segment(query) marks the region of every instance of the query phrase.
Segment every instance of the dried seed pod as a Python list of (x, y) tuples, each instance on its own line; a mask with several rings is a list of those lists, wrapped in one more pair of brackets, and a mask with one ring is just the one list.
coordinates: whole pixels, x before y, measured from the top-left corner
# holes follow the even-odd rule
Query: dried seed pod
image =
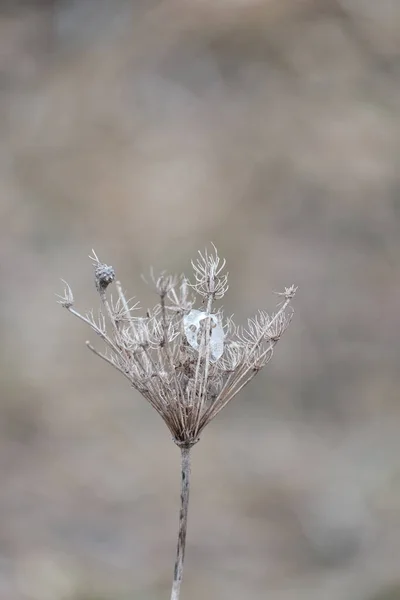
[(115, 272), (113, 267), (105, 264), (99, 263), (95, 268), (95, 279), (96, 287), (99, 291), (107, 288), (109, 284), (113, 282), (115, 278)]

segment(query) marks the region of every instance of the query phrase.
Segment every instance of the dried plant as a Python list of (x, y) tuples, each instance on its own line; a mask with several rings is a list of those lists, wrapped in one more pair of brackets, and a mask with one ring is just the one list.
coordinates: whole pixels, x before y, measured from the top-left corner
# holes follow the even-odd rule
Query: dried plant
[[(293, 312), (289, 305), (297, 290), (293, 285), (280, 294), (281, 301), (275, 313), (269, 314), (262, 309), (252, 318), (248, 319), (247, 327), (237, 327), (231, 318), (226, 318), (221, 308), (214, 309), (214, 302), (222, 299), (228, 289), (228, 275), (224, 272), (225, 260), (221, 260), (215, 247), (212, 252), (199, 253), (198, 259), (192, 262), (194, 279), (191, 283), (185, 276), (151, 275), (159, 300), (153, 309), (139, 317), (139, 305), (127, 299), (120, 283), (116, 281), (116, 296), (107, 295), (107, 289), (115, 280), (114, 268), (101, 262), (94, 251), (92, 256), (95, 284), (103, 306), (96, 315), (93, 310), (83, 315), (75, 310), (71, 287), (65, 282), (64, 294), (58, 300), (61, 305), (91, 327), (103, 340), (105, 348), (103, 353), (94, 348), (90, 342), (86, 342), (89, 349), (123, 374), (134, 388), (139, 391), (161, 416), (170, 430), (173, 440), (181, 448), (181, 501), (177, 550), (171, 600), (179, 600), (183, 572), (190, 482), (190, 451), (207, 425), (257, 374), (272, 358), (275, 346), (290, 323)], [(195, 300), (201, 298), (200, 308), (195, 308)]]

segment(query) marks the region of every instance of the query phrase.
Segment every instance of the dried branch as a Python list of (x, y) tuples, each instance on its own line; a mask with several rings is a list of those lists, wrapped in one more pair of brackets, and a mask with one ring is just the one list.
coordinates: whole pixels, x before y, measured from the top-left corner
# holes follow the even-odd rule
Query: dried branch
[[(122, 373), (162, 417), (182, 453), (182, 482), (178, 545), (171, 600), (178, 600), (182, 578), (186, 533), (189, 492), (190, 450), (208, 423), (249, 383), (272, 358), (275, 347), (290, 323), (293, 313), (289, 306), (297, 290), (293, 285), (279, 294), (280, 302), (274, 315), (261, 310), (249, 320), (246, 328), (238, 328), (231, 317), (225, 318), (222, 309), (214, 309), (214, 302), (223, 298), (228, 289), (228, 275), (224, 272), (226, 261), (221, 259), (214, 245), (212, 251), (204, 251), (193, 263), (194, 280), (192, 284), (183, 276), (177, 277), (163, 273), (157, 277), (151, 272), (151, 278), (159, 299), (158, 303), (144, 315), (137, 317), (138, 303), (131, 305), (132, 299), (127, 300), (120, 282), (116, 282), (117, 298), (108, 295), (108, 288), (115, 280), (114, 268), (101, 262), (94, 250), (90, 257), (93, 262), (95, 285), (103, 308), (95, 318), (93, 309), (84, 315), (75, 310), (72, 290), (64, 280), (64, 293), (58, 296), (58, 302), (92, 329), (105, 342), (106, 352), (99, 352), (89, 341), (86, 346), (95, 354)], [(199, 309), (194, 308), (196, 295), (202, 299)]]

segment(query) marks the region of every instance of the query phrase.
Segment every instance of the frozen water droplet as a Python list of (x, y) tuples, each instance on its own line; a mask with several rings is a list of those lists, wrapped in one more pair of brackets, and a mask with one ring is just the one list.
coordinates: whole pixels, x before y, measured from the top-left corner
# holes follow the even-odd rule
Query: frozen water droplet
[(209, 314), (205, 312), (194, 309), (192, 309), (189, 314), (184, 316), (184, 330), (188, 342), (194, 349), (199, 350), (201, 339), (200, 333), (201, 321), (207, 318), (210, 318), (212, 323), (210, 339), (210, 359), (214, 362), (222, 356), (224, 348), (224, 333), (223, 328), (217, 316), (213, 314)]

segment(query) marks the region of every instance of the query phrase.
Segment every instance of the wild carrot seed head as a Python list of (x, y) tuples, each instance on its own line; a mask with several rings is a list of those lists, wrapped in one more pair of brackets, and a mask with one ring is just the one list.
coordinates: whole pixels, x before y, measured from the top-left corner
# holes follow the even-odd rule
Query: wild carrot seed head
[[(88, 343), (90, 349), (124, 374), (134, 388), (139, 391), (161, 416), (169, 428), (174, 440), (178, 445), (190, 447), (197, 441), (203, 429), (228, 403), (271, 359), (276, 345), (290, 323), (292, 315), (289, 305), (297, 290), (293, 285), (280, 294), (282, 300), (275, 313), (271, 314), (261, 310), (252, 318), (248, 319), (247, 327), (237, 327), (231, 318), (225, 318), (223, 311), (214, 307), (215, 301), (222, 299), (228, 289), (228, 275), (224, 272), (225, 260), (221, 260), (215, 247), (210, 252), (199, 253), (198, 259), (192, 262), (194, 277), (193, 284), (183, 275), (179, 277), (162, 274), (158, 277), (152, 276), (159, 300), (152, 310), (141, 316), (137, 314), (139, 307), (127, 300), (120, 283), (116, 282), (116, 297), (107, 297), (106, 290), (115, 278), (114, 269), (100, 262), (94, 251), (92, 258), (95, 269), (95, 281), (102, 305), (96, 316), (92, 310), (83, 316), (72, 307), (74, 302), (71, 289), (67, 284), (59, 303), (90, 326), (103, 339), (105, 351), (101, 353)], [(195, 308), (198, 296), (202, 300), (201, 305)]]

